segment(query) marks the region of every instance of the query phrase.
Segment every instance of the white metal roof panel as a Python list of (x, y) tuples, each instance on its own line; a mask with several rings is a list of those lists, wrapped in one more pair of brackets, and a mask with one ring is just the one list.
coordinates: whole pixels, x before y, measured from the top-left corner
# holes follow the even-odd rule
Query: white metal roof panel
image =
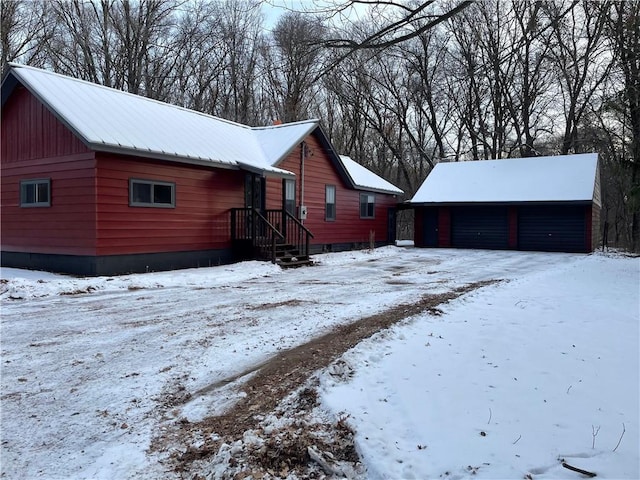
[(361, 189), (368, 189), (398, 194), (404, 193), (402, 190), (353, 160), (347, 156), (340, 155), (340, 160), (351, 178), (355, 186)]
[(149, 156), (175, 157), (236, 166), (245, 166), (280, 174), (292, 174), (284, 170), (273, 165), (319, 124), (315, 120), (283, 125), (276, 127), (253, 128), (180, 107), (39, 69), (15, 64), (11, 64), (14, 74), (71, 129), (92, 148), (128, 150)]
[(585, 154), (479, 161), (440, 163), (436, 165), (409, 203), (419, 204), (430, 203), (532, 202), (553, 201), (593, 201), (598, 167), (598, 158), (596, 153)]
[(271, 165), (275, 165), (279, 162), (290, 152), (293, 147), (297, 145), (319, 125), (319, 120), (309, 120), (297, 122), (263, 127), (253, 127), (252, 131), (264, 155), (264, 159)]

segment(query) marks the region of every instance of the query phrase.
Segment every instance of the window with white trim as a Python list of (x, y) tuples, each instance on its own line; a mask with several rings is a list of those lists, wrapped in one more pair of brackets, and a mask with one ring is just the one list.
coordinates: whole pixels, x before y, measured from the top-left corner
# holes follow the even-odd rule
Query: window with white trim
[(295, 180), (285, 179), (283, 180), (284, 190), (284, 206), (286, 211), (295, 217), (295, 212), (296, 202), (295, 195), (296, 185)]
[(375, 195), (371, 193), (360, 194), (360, 218), (375, 218)]
[(175, 208), (175, 183), (149, 180), (135, 179), (130, 179), (129, 184), (129, 205), (135, 207)]
[(47, 207), (51, 206), (51, 183), (50, 179), (29, 179), (20, 182), (20, 207)]
[(333, 185), (325, 185), (325, 221), (336, 221), (336, 187)]

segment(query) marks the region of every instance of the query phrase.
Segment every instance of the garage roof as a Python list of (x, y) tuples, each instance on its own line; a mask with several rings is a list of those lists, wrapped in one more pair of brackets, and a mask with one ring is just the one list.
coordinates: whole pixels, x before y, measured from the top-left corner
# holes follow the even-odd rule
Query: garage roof
[(413, 197), (408, 203), (414, 204), (471, 203), (486, 203), (592, 201), (600, 206), (600, 187), (597, 153), (571, 155), (444, 163), (437, 164)]

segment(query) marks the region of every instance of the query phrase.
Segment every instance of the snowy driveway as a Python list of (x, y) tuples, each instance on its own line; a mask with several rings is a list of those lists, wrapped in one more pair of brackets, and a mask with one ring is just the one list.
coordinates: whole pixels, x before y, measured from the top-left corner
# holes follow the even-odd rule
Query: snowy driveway
[[(163, 467), (148, 460), (145, 451), (164, 420), (186, 415), (191, 419), (221, 409), (236, 397), (226, 389), (206, 389), (260, 363), (279, 350), (298, 345), (333, 328), (429, 293), (445, 292), (463, 284), (490, 279), (511, 279), (585, 257), (571, 254), (410, 249), (387, 247), (371, 252), (348, 252), (315, 256), (318, 266), (286, 271), (267, 263), (250, 262), (213, 268), (129, 276), (82, 279), (26, 273), (27, 279), (16, 278), (23, 273), (4, 268), (2, 277), (9, 280), (2, 285), (2, 478), (125, 478), (162, 476)], [(205, 391), (187, 409), (173, 408), (172, 398)]]

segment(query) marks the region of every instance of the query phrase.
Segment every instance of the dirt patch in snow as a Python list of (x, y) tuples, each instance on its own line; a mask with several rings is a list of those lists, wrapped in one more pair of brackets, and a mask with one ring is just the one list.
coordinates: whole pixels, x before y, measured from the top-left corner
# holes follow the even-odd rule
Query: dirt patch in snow
[(292, 299), (290, 300), (273, 303), (265, 303), (249, 307), (248, 309), (253, 310), (262, 310), (272, 308), (276, 308), (284, 306), (290, 307), (293, 306), (298, 306), (302, 305), (306, 303), (312, 303), (312, 302), (296, 299)]
[[(315, 408), (315, 393), (310, 393), (308, 384), (314, 372), (327, 367), (345, 352), (373, 334), (409, 317), (426, 312), (436, 315), (442, 314), (438, 306), (473, 290), (495, 283), (500, 280), (492, 280), (469, 284), (445, 293), (425, 295), (413, 303), (400, 305), (385, 311), (339, 327), (327, 334), (302, 345), (280, 353), (261, 365), (233, 377), (237, 379), (249, 373), (255, 372), (242, 388), (246, 395), (224, 414), (193, 423), (182, 419), (152, 443), (151, 451), (165, 451), (169, 445), (182, 453), (173, 455), (172, 462), (176, 472), (188, 472), (198, 478), (197, 471), (204, 471), (202, 462), (216, 463), (222, 460), (227, 462), (224, 478), (233, 478), (235, 474), (247, 473), (256, 478), (280, 477), (284, 472), (308, 478), (330, 473), (320, 466), (323, 459), (311, 461), (316, 452), (307, 449), (319, 447), (322, 458), (335, 462), (357, 463), (351, 432), (343, 419), (319, 425), (309, 420), (311, 411)], [(264, 423), (273, 414), (278, 418), (289, 415), (294, 417), (284, 426), (280, 425), (277, 429)], [(256, 448), (250, 448), (241, 440), (251, 431), (251, 438), (260, 438), (258, 442), (248, 443)], [(271, 443), (275, 437), (278, 443), (277, 449)], [(293, 395), (296, 399), (286, 400)]]

